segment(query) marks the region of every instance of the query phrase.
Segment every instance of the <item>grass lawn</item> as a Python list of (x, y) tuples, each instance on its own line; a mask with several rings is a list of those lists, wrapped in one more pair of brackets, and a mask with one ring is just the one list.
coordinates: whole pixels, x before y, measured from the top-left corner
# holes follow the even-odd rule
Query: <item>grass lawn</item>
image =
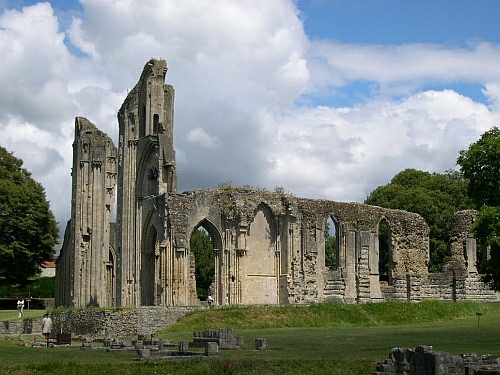
[[(16, 310), (0, 310), (0, 321), (11, 320), (17, 320), (18, 315), (18, 311)], [(24, 309), (24, 317), (27, 318), (42, 318), (45, 311), (43, 310)]]
[[(391, 304), (321, 307), (289, 309), (224, 309), (193, 313), (183, 319), (175, 326), (160, 333), (160, 337), (174, 342), (192, 339), (192, 331), (198, 329), (226, 327), (236, 327), (238, 336), (245, 336), (245, 344), (241, 351), (221, 351), (220, 358), (211, 358), (144, 363), (135, 361), (136, 353), (109, 353), (102, 350), (86, 350), (63, 348), (32, 348), (22, 346), (17, 338), (13, 341), (0, 340), (0, 373), (5, 374), (135, 374), (308, 374), (369, 374), (374, 371), (377, 361), (384, 361), (393, 347), (414, 347), (418, 345), (432, 345), (434, 349), (454, 354), (469, 353), (500, 355), (500, 304), (475, 304), (456, 312), (456, 318), (450, 318), (450, 311), (444, 314), (441, 310), (454, 309), (462, 304), (434, 304), (419, 305)], [(257, 337), (267, 338), (269, 351), (254, 351), (254, 342)], [(247, 318), (256, 314), (266, 315), (269, 327), (262, 327), (265, 322)], [(434, 321), (424, 317), (430, 313), (441, 320)], [(309, 316), (301, 325), (297, 318), (305, 315)], [(475, 310), (482, 312), (479, 325)], [(314, 317), (315, 313), (323, 323), (323, 327)], [(404, 320), (413, 322), (405, 325)]]

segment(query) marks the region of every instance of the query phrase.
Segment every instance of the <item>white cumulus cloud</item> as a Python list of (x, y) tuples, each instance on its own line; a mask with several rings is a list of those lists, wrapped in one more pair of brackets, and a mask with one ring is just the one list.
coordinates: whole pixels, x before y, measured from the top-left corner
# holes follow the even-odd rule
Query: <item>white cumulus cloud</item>
[[(459, 150), (466, 148), (488, 129), (499, 124), (498, 101), (500, 93), (500, 45), (486, 41), (474, 41), (461, 48), (432, 44), (368, 45), (344, 43), (332, 40), (310, 41), (305, 33), (296, 2), (291, 0), (184, 0), (79, 0), (83, 11), (65, 14), (55, 13), (49, 2), (40, 3), (17, 10), (5, 9), (0, 16), (0, 52), (2, 56), (0, 75), (0, 144), (22, 159), (35, 178), (44, 185), (56, 216), (63, 229), (70, 212), (72, 147), (75, 116), (85, 116), (113, 138), (117, 145), (118, 129), (116, 114), (127, 93), (137, 82), (144, 64), (151, 58), (165, 58), (168, 64), (167, 82), (175, 87), (174, 145), (178, 153), (179, 191), (203, 187), (216, 188), (221, 182), (232, 181), (234, 185), (249, 185), (272, 189), (278, 185), (297, 195), (337, 200), (362, 201), (377, 185), (385, 184), (405, 167), (440, 172), (454, 167)], [(480, 103), (446, 86), (462, 81), (482, 87), (486, 100)], [(364, 87), (358, 102), (341, 108), (327, 104), (358, 84)]]

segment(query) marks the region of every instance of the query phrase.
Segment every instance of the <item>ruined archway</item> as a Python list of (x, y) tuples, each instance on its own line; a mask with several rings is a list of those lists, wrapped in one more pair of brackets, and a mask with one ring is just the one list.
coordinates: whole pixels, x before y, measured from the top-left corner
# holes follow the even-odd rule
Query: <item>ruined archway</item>
[(264, 205), (259, 205), (256, 210), (253, 220), (250, 224), (248, 231), (246, 256), (243, 263), (244, 273), (244, 286), (242, 289), (242, 304), (274, 304), (278, 303), (278, 261), (276, 245), (276, 227), (273, 216), (268, 207)]
[(330, 215), (326, 221), (325, 228), (325, 268), (329, 270), (335, 270), (339, 265), (339, 248), (338, 244), (337, 227), (337, 223)]
[(378, 264), (379, 280), (386, 283), (391, 284), (391, 257), (392, 259), (391, 233), (390, 226), (388, 222), (384, 217), (379, 221), (377, 234), (378, 240), (378, 257), (379, 255)]
[(106, 267), (105, 277), (106, 291), (107, 295), (106, 296), (106, 306), (115, 306), (116, 292), (116, 277), (115, 260), (116, 258), (114, 249), (110, 245), (109, 249), (108, 260), (105, 265)]
[(197, 298), (201, 301), (206, 301), (210, 294), (216, 303), (221, 304), (222, 302), (221, 282), (219, 276), (221, 272), (220, 268), (221, 266), (219, 257), (222, 246), (222, 240), (220, 232), (212, 222), (205, 218), (196, 225), (195, 229), (191, 232), (190, 241), (190, 250), (194, 257), (193, 273), (195, 281)]
[(156, 266), (156, 257), (159, 256), (159, 248), (158, 235), (155, 227), (151, 225), (147, 230), (143, 248), (141, 252), (140, 273), (140, 282), (141, 288), (140, 297), (142, 306), (151, 306), (155, 305), (155, 294)]
[(212, 290), (215, 279), (215, 255), (213, 247), (213, 242), (208, 232), (204, 226), (201, 225), (192, 232), (190, 239), (190, 249), (195, 258), (195, 270), (196, 290), (197, 296), (200, 301), (206, 301), (209, 295), (213, 297), (214, 291)]

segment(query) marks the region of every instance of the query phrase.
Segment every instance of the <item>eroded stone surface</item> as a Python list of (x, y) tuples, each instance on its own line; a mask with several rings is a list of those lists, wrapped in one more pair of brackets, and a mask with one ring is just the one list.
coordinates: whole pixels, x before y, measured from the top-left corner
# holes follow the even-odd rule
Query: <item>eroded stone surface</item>
[[(475, 265), (475, 240), (470, 234), (473, 212), (457, 213), (452, 231), (451, 260), (442, 274), (429, 274), (429, 227), (418, 214), (360, 204), (300, 198), (279, 189), (272, 191), (226, 186), (216, 190), (199, 190), (177, 193), (177, 174), (173, 136), (173, 112), (174, 88), (164, 83), (168, 65), (162, 60), (151, 60), (145, 66), (138, 83), (129, 93), (118, 114), (119, 144), (117, 149), (110, 138), (85, 119), (76, 119), (73, 170), (72, 215), (66, 229), (63, 248), (57, 264), (56, 305), (74, 307), (97, 306), (200, 306), (196, 290), (195, 260), (189, 244), (191, 233), (202, 225), (212, 238), (215, 260), (215, 271), (212, 291), (215, 305), (240, 304), (304, 304), (328, 301), (359, 303), (383, 301), (419, 301), (425, 299), (494, 301), (497, 295), (480, 282)], [(384, 220), (390, 227), (390, 263), (386, 281), (379, 274), (379, 223)], [(330, 217), (334, 222), (337, 241), (337, 267), (331, 271), (325, 265), (325, 238), (326, 222)], [(116, 223), (110, 223), (116, 190), (117, 198)]]

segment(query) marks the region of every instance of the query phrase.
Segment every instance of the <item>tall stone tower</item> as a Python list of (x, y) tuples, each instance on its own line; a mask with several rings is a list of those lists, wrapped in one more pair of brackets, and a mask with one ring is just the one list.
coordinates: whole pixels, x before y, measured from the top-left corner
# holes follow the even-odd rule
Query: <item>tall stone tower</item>
[(79, 117), (75, 119), (75, 139), (73, 145), (72, 189), (72, 202), (71, 217), (66, 230), (63, 250), (58, 261), (58, 273), (66, 276), (56, 278), (56, 296), (58, 300), (58, 305), (83, 307), (88, 306), (111, 306), (115, 304), (115, 258), (114, 251), (110, 243), (111, 228), (110, 223), (115, 197), (115, 189), (117, 174), (117, 151), (111, 139), (85, 118)]
[(166, 194), (176, 192), (177, 184), (177, 176), (173, 143), (173, 113), (174, 91), (172, 86), (164, 84), (167, 68), (166, 60), (150, 60), (145, 66), (138, 82), (128, 95), (118, 113), (119, 129), (118, 198), (117, 204), (118, 244), (117, 252), (119, 265), (117, 282), (118, 290), (118, 305), (151, 305), (160, 303), (164, 256), (160, 258), (160, 252), (164, 252), (166, 244), (165, 214)]

